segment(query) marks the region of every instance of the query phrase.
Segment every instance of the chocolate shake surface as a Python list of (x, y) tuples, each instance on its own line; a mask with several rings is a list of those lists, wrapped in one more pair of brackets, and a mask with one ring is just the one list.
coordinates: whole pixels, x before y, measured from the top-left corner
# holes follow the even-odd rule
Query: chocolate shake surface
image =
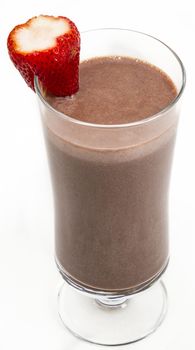
[[(129, 141), (129, 147), (101, 148), (101, 143), (93, 147), (80, 144), (75, 139), (70, 142), (67, 129), (62, 127), (63, 120), (59, 117), (59, 121), (51, 122), (44, 121), (47, 146), (52, 176), (52, 180), (55, 202), (55, 226), (56, 260), (62, 274), (69, 277), (80, 285), (99, 290), (108, 291), (134, 290), (142, 288), (156, 278), (165, 268), (168, 262), (169, 253), (168, 246), (168, 224), (167, 220), (168, 200), (168, 190), (171, 164), (176, 128), (176, 123), (172, 123), (163, 133), (144, 142), (138, 142), (136, 146)], [(80, 66), (80, 89), (74, 96), (65, 98), (50, 96), (45, 97), (49, 104), (57, 110), (73, 118), (90, 123), (105, 124), (119, 124), (142, 120), (163, 110), (173, 101), (177, 94), (176, 88), (167, 75), (154, 66), (141, 61), (125, 57), (101, 57), (82, 62)]]
[(102, 58), (96, 58), (83, 62), (80, 66), (80, 87), (78, 93), (71, 97), (61, 98), (60, 97), (49, 99), (50, 104), (59, 111), (78, 120), (100, 124), (121, 124), (140, 120), (153, 115), (164, 109), (172, 101), (176, 95), (175, 87), (170, 79), (163, 72), (151, 65), (138, 60), (125, 57), (106, 57)]

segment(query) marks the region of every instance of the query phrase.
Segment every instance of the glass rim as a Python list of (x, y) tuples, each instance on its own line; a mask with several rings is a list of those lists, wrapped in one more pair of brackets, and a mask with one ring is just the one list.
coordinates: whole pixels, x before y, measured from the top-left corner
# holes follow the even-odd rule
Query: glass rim
[(113, 28), (115, 27), (109, 28), (98, 28), (86, 30), (81, 32), (81, 35), (86, 34), (91, 32), (106, 31), (122, 31), (131, 32), (148, 37), (158, 42), (167, 48), (173, 55), (176, 59), (179, 64), (181, 70), (182, 76), (182, 82), (180, 90), (177, 92), (177, 96), (162, 110), (152, 115), (138, 121), (120, 124), (99, 124), (81, 121), (75, 118), (69, 116), (59, 111), (50, 105), (43, 96), (40, 89), (39, 84), (38, 78), (35, 74), (34, 83), (35, 91), (37, 95), (42, 102), (46, 107), (48, 109), (56, 113), (60, 118), (72, 123), (83, 126), (95, 128), (108, 129), (115, 129), (131, 127), (139, 126), (145, 124), (149, 123), (159, 118), (165, 114), (173, 108), (177, 103), (180, 99), (183, 93), (186, 83), (186, 73), (185, 68), (180, 58), (173, 49), (172, 50), (169, 46), (159, 39), (149, 34), (139, 31), (126, 28)]

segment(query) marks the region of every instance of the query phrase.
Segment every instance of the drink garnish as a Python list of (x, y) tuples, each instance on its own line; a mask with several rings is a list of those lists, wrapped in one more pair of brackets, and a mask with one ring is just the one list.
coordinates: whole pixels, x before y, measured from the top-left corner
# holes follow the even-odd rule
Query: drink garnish
[(79, 65), (80, 43), (80, 34), (75, 24), (68, 18), (60, 16), (57, 17), (45, 15), (41, 15), (32, 18), (25, 23), (16, 26), (10, 33), (7, 41), (8, 51), (11, 59), (30, 88), (31, 87), (34, 91), (34, 77), (36, 74), (44, 89), (50, 93), (57, 96), (69, 96), (77, 92), (79, 88)]

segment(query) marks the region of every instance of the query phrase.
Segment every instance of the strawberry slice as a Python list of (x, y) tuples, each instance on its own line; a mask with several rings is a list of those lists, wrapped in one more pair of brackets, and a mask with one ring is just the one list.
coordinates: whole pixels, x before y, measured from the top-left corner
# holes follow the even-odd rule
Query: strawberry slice
[(79, 88), (79, 65), (80, 43), (80, 35), (78, 29), (72, 21), (65, 17), (59, 16), (59, 17), (40, 15), (29, 20), (24, 24), (16, 26), (9, 34), (7, 42), (9, 55), (14, 64), (30, 87), (34, 90), (34, 75), (38, 76), (39, 80), (48, 93), (58, 96), (64, 96), (71, 95), (77, 92)]

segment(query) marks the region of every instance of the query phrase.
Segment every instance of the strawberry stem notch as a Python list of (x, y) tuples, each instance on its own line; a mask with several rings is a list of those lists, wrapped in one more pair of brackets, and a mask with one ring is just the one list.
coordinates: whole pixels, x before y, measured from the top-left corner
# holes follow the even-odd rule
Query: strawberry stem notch
[(57, 96), (69, 96), (77, 92), (79, 88), (79, 68), (80, 46), (80, 34), (76, 26), (71, 20), (66, 17), (60, 16), (57, 17), (45, 15), (41, 15), (32, 18), (25, 23), (17, 26), (13, 28), (8, 37), (7, 44), (9, 56), (16, 67), (30, 88), (31, 87), (34, 91), (34, 76), (36, 75), (47, 93)]

